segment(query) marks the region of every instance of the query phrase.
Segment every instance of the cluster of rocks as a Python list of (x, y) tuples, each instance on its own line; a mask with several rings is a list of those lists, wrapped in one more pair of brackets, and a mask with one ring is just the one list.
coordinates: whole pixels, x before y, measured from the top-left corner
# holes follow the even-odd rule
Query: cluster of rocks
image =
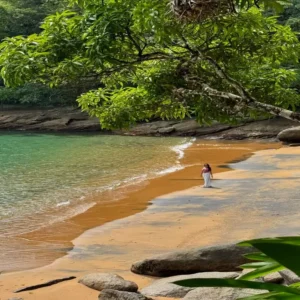
[[(249, 261), (242, 255), (257, 251), (253, 248), (241, 247), (234, 245), (222, 245), (224, 246), (207, 247), (205, 248), (174, 252), (157, 256), (152, 258), (137, 262), (132, 265), (131, 271), (137, 274), (159, 277), (165, 277), (155, 281), (150, 285), (144, 288), (139, 291), (137, 284), (131, 281), (128, 281), (117, 275), (113, 274), (95, 273), (84, 276), (79, 282), (89, 287), (100, 291), (99, 300), (144, 300), (157, 299), (156, 297), (174, 298), (188, 300), (233, 300), (267, 292), (262, 290), (227, 288), (217, 288), (207, 287), (195, 288), (185, 287), (174, 284), (174, 282), (182, 280), (200, 278), (237, 279), (243, 274), (239, 266)], [(300, 278), (292, 272), (288, 270), (284, 270), (258, 279), (259, 281), (280, 284), (288, 284), (300, 282)]]
[(276, 138), (279, 133), (280, 140), (296, 143), (300, 142), (300, 131), (299, 124), (282, 118), (274, 118), (265, 120), (247, 121), (234, 126), (230, 125), (222, 124), (216, 122), (210, 125), (201, 125), (192, 119), (180, 121), (173, 120), (169, 121), (156, 121), (139, 124), (126, 131), (118, 130), (109, 132), (102, 130), (98, 119), (89, 117), (88, 113), (83, 113), (77, 108), (58, 108), (60, 109), (13, 110), (0, 112), (0, 130), (37, 131), (64, 132), (93, 132), (139, 136), (197, 136), (205, 138), (228, 139), (235, 140)]

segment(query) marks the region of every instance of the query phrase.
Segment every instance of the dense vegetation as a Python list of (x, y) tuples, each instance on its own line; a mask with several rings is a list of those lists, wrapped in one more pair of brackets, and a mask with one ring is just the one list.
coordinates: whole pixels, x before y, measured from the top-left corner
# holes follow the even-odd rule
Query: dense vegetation
[[(278, 24), (276, 17), (266, 15), (266, 9), (279, 9), (284, 1), (245, 1), (235, 0), (234, 14), (223, 14), (197, 21), (177, 19), (170, 10), (169, 0), (128, 0), (120, 1), (69, 0), (70, 9), (50, 15), (43, 21), (41, 33), (22, 37), (5, 38), (0, 47), (1, 54), (0, 58), (1, 72), (7, 86), (16, 86), (28, 83), (55, 86), (82, 86), (82, 91), (89, 90), (78, 99), (81, 108), (98, 117), (104, 127), (126, 127), (137, 121), (155, 118), (182, 118), (193, 115), (201, 122), (209, 122), (216, 119), (225, 122), (234, 122), (242, 118), (266, 112), (294, 119), (300, 119), (299, 115), (287, 110), (294, 110), (299, 106), (300, 98), (296, 90), (298, 76), (297, 69), (300, 46), (296, 34), (287, 26)], [(282, 24), (291, 22), (294, 17), (287, 7), (280, 20)], [(98, 84), (100, 89), (88, 89)], [(293, 1), (294, 7), (298, 5), (299, 1)]]
[(26, 36), (35, 33), (40, 32), (40, 25), (45, 17), (50, 14), (60, 9), (63, 9), (63, 5), (64, 1), (52, 0), (0, 0), (0, 40), (9, 37), (20, 35)]
[[(57, 11), (60, 11), (66, 8), (66, 1), (62, 0), (0, 0), (0, 40), (10, 37), (17, 36), (27, 36), (32, 34), (41, 32), (40, 26), (46, 16)], [(83, 88), (79, 90), (77, 87), (71, 86), (67, 86), (52, 88), (44, 84), (40, 84), (28, 83), (21, 87), (5, 88), (2, 82), (0, 80), (0, 104), (45, 106), (54, 105), (75, 105), (77, 96), (86, 89)]]

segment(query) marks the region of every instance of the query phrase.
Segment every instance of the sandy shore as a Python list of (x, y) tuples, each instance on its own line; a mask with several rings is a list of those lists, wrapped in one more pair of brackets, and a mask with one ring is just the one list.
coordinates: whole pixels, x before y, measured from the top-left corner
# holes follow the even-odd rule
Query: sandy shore
[[(223, 172), (228, 170), (224, 164), (232, 161), (244, 159), (249, 156), (255, 151), (275, 147), (279, 147), (279, 144), (258, 143), (252, 142), (252, 143), (201, 141), (198, 142), (188, 149), (181, 163), (185, 168), (173, 173), (140, 183), (104, 193), (99, 195), (100, 199), (87, 199), (87, 202), (95, 202), (99, 204), (94, 206), (83, 214), (77, 215), (72, 218), (18, 237), (19, 239), (14, 247), (14, 251), (5, 252), (1, 254), (0, 271), (16, 271), (44, 266), (65, 255), (73, 246), (72, 241), (81, 234), (87, 230), (106, 223), (132, 215), (145, 210), (151, 200), (159, 196), (171, 193), (172, 192), (184, 190), (203, 183), (200, 177), (201, 166), (205, 162), (204, 159), (210, 162), (215, 172)], [(118, 199), (118, 201), (112, 201), (112, 199)]]
[[(115, 272), (127, 278), (135, 281), (142, 287), (154, 279), (129, 273), (131, 262), (159, 253), (182, 248), (217, 244), (265, 235), (288, 234), (295, 229), (299, 216), (296, 205), (297, 195), (293, 193), (299, 185), (300, 163), (300, 151), (296, 148), (284, 148), (259, 152), (247, 160), (235, 165), (235, 170), (228, 172), (228, 168), (224, 168), (224, 163), (250, 156), (253, 151), (272, 148), (279, 148), (279, 144), (241, 143), (221, 143), (196, 141), (194, 145), (188, 149), (182, 163), (190, 166), (180, 171), (152, 180), (139, 189), (132, 191), (121, 201), (107, 204), (104, 210), (99, 206), (70, 221), (69, 225), (79, 225), (82, 231), (100, 224), (105, 224), (89, 230), (73, 241), (74, 249), (66, 255), (48, 266), (33, 270), (0, 275), (0, 300), (18, 296), (12, 292), (23, 286), (37, 284), (51, 279), (74, 275), (78, 277), (91, 272)], [(98, 292), (82, 286), (75, 280), (30, 292), (20, 293), (22, 299), (97, 299)], [(212, 164), (216, 174), (215, 189), (203, 189), (198, 186), (202, 184), (199, 174), (200, 165), (204, 163), (203, 158)], [(283, 197), (287, 195), (284, 186), (289, 188), (289, 208), (293, 212), (292, 216), (283, 210)], [(65, 236), (66, 241), (75, 235), (70, 234)], [(155, 198), (149, 207), (146, 203)], [(292, 171), (294, 180), (288, 180), (292, 175)], [(63, 234), (59, 235), (63, 240)]]

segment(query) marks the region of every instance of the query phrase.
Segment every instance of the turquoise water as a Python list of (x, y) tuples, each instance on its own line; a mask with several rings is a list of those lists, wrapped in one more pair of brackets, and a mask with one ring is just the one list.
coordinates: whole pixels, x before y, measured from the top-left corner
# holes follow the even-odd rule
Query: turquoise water
[(161, 138), (84, 135), (13, 134), (1, 134), (0, 139), (0, 185), (1, 189), (0, 198), (0, 238), (11, 238), (66, 219), (86, 210), (97, 202), (101, 200), (101, 192), (109, 190), (113, 190), (122, 185), (134, 183), (180, 168), (179, 159), (182, 154), (181, 150), (187, 146), (189, 139), (179, 138)]

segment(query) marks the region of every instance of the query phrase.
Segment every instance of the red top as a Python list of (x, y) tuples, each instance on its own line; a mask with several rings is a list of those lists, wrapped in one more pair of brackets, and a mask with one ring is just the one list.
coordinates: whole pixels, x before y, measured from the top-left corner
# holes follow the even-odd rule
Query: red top
[(210, 173), (210, 169), (206, 167), (205, 167), (202, 169), (203, 173)]

